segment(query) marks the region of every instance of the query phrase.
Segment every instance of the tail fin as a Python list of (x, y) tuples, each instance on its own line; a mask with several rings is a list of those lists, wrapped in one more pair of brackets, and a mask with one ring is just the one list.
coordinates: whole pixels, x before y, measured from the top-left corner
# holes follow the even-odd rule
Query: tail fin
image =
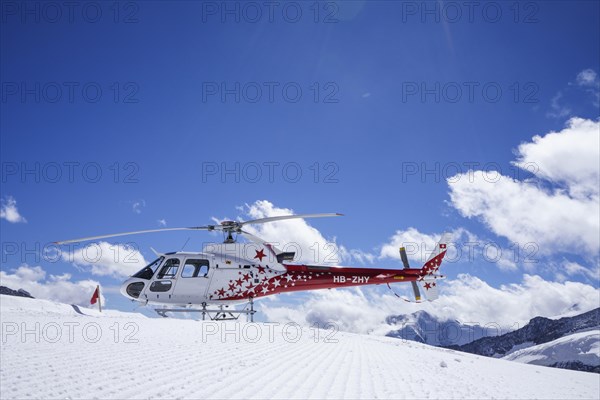
[(438, 285), (435, 278), (431, 279), (432, 278), (428, 279), (426, 278), (420, 282), (421, 286), (426, 298), (428, 301), (432, 301), (436, 300), (439, 296)]
[(447, 245), (450, 241), (451, 237), (451, 233), (444, 233), (425, 263), (421, 269), (419, 281), (428, 301), (432, 301), (438, 298), (439, 295), (436, 280), (442, 279), (445, 277), (437, 274), (438, 271), (446, 254), (447, 249)]

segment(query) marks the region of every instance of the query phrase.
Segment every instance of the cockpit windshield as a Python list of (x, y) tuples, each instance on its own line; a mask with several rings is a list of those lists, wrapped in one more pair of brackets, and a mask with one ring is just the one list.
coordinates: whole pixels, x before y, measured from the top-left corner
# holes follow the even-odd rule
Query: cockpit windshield
[(132, 276), (132, 277), (150, 280), (164, 259), (162, 256), (157, 259)]

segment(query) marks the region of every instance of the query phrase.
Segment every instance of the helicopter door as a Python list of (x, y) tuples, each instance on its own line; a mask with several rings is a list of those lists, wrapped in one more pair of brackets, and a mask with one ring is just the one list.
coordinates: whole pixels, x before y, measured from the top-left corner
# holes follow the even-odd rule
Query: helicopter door
[(190, 257), (185, 260), (177, 286), (176, 298), (178, 302), (197, 304), (206, 301), (206, 295), (212, 276), (211, 264), (207, 258), (195, 257)]
[(172, 302), (174, 288), (175, 286), (177, 274), (180, 268), (181, 261), (177, 258), (168, 258), (160, 268), (156, 276), (150, 285), (150, 286), (146, 292), (146, 295), (149, 301), (164, 302)]

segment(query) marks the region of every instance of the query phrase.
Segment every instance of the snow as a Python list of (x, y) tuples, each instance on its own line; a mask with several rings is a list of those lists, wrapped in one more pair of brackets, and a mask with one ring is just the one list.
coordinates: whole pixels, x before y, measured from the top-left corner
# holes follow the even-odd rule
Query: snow
[(526, 348), (528, 348), (535, 345), (535, 343), (531, 341), (529, 341), (516, 345), (514, 345), (510, 350), (505, 353), (507, 354), (501, 354), (495, 353), (492, 357), (498, 358), (502, 358), (519, 350)]
[(9, 296), (0, 295), (0, 309), (3, 313), (18, 315), (20, 314), (32, 316), (50, 316), (55, 317), (76, 316), (84, 314), (88, 316), (135, 319), (148, 318), (142, 314), (125, 312), (115, 310), (105, 309), (100, 313), (96, 304), (90, 308), (62, 303), (41, 299), (35, 299), (23, 297)]
[(22, 398), (298, 398), (562, 398), (599, 398), (600, 380), (596, 374), (537, 366), (478, 356), (392, 338), (310, 329), (288, 324), (217, 322), (145, 317), (116, 311), (97, 311), (82, 308), (78, 314), (71, 306), (41, 300), (0, 296), (0, 313), (2, 324), (2, 338), (0, 358), (0, 390), (3, 399)]
[(568, 335), (553, 341), (530, 347), (515, 351), (505, 357), (503, 359), (539, 365), (552, 365), (558, 362), (580, 361), (584, 364), (593, 366), (600, 365), (600, 332), (597, 328)]

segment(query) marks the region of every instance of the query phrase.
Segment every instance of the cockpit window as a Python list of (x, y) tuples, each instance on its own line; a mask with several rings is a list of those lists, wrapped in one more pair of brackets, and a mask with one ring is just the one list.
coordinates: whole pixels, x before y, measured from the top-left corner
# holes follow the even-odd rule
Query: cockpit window
[(159, 257), (159, 258), (155, 260), (147, 266), (142, 269), (132, 276), (132, 277), (150, 280), (156, 271), (158, 267), (161, 263), (163, 261), (164, 257)]
[(177, 273), (180, 264), (180, 260), (176, 258), (172, 258), (167, 260), (161, 268), (157, 275), (157, 279), (174, 279)]
[(209, 269), (209, 261), (204, 259), (187, 259), (184, 266), (181, 277), (185, 278), (206, 277), (208, 273)]

